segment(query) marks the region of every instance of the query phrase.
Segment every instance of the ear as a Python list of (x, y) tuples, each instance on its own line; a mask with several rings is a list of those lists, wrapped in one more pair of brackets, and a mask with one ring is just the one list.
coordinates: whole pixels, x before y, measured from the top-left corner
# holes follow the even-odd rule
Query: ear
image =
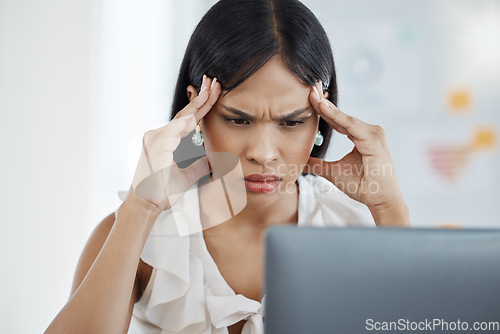
[(329, 92), (327, 91), (326, 90), (323, 94), (326, 99), (328, 99), (329, 95)]
[(189, 100), (190, 101), (191, 101), (198, 96), (198, 94), (197, 90), (193, 85), (189, 85), (187, 88), (187, 96)]

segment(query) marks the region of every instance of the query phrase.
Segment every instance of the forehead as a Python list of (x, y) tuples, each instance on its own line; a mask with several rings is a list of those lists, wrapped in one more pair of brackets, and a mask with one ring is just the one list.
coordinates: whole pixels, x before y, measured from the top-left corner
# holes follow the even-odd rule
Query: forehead
[(279, 115), (300, 108), (305, 108), (309, 106), (309, 93), (311, 88), (299, 80), (282, 62), (279, 56), (274, 56), (262, 67), (250, 77), (241, 84), (226, 95), (223, 93), (217, 102), (219, 106), (226, 105), (240, 109), (252, 114), (257, 115), (265, 113), (270, 113), (274, 115)]

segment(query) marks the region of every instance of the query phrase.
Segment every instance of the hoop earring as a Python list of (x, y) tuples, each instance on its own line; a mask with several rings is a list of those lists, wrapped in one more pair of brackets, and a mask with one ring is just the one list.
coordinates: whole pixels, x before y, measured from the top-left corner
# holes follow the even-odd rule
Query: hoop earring
[(318, 130), (317, 134), (316, 135), (314, 144), (317, 146), (321, 146), (324, 140), (324, 138), (320, 131)]
[(196, 132), (192, 137), (192, 141), (194, 145), (199, 146), (203, 145), (204, 142), (203, 135), (201, 132), (201, 128), (200, 125), (197, 125), (196, 128)]

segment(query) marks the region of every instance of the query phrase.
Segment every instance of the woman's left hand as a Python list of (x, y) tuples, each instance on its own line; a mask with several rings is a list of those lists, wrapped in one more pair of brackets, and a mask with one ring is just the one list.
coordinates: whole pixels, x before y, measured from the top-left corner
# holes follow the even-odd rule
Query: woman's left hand
[(311, 91), (309, 98), (313, 107), (320, 116), (336, 131), (347, 136), (356, 145), (351, 152), (338, 161), (328, 162), (321, 159), (311, 157), (307, 163), (304, 171), (311, 174), (315, 174), (326, 178), (347, 195), (355, 200), (365, 204), (371, 212), (377, 225), (391, 225), (410, 226), (409, 211), (404, 200), (397, 181), (384, 130), (381, 126), (368, 124), (341, 111), (321, 94), (322, 90), (321, 81)]

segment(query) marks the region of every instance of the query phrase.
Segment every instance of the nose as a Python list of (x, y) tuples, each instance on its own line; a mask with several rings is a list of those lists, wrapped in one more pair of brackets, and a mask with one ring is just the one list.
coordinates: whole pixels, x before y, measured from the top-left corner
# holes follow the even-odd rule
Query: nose
[(280, 141), (278, 137), (273, 130), (264, 126), (260, 129), (256, 129), (253, 135), (248, 137), (248, 144), (246, 152), (246, 157), (249, 161), (253, 161), (261, 165), (269, 164), (276, 161), (279, 155), (279, 149)]

